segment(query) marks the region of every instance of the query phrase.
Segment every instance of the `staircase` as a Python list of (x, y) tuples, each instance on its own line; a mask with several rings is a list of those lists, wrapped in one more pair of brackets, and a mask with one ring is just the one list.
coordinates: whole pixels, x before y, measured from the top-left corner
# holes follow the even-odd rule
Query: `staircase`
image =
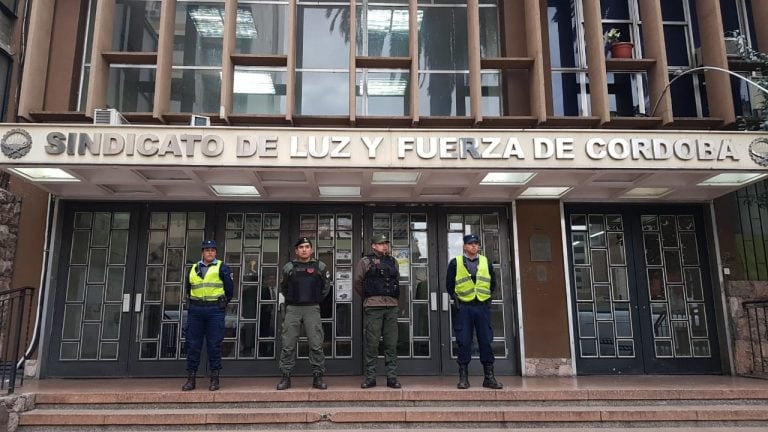
[[(630, 377), (611, 377), (617, 385), (584, 386), (574, 380), (562, 379), (558, 386), (536, 385), (539, 381), (514, 377), (501, 378), (507, 384), (503, 390), (490, 390), (479, 387), (477, 382), (468, 390), (458, 390), (442, 382), (438, 385), (410, 384), (407, 376), (403, 380), (404, 388), (397, 390), (380, 387), (361, 391), (357, 378), (330, 378), (327, 391), (309, 389), (309, 378), (295, 378), (293, 389), (276, 391), (272, 380), (253, 387), (227, 379), (219, 392), (206, 391), (178, 392), (181, 380), (163, 380), (173, 384), (173, 391), (141, 390), (119, 391), (121, 380), (113, 380), (115, 391), (98, 388), (89, 390), (42, 392), (36, 394), (35, 409), (21, 414), (18, 431), (162, 431), (319, 430), (435, 430), (473, 429), (482, 431), (505, 430), (569, 430), (578, 429), (666, 431), (768, 431), (768, 383), (760, 380), (754, 386), (749, 380), (733, 381), (745, 385), (695, 385), (682, 387), (673, 383), (696, 382), (697, 377), (681, 377), (669, 384), (636, 386)], [(89, 380), (69, 381), (87, 387)]]

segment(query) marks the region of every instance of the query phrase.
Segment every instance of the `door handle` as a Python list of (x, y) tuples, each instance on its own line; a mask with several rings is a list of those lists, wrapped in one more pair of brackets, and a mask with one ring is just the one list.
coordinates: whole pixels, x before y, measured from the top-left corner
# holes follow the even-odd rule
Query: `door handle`
[(446, 293), (442, 293), (442, 311), (448, 311), (449, 309), (449, 296), (447, 292)]
[(122, 308), (122, 312), (124, 313), (126, 312), (130, 312), (130, 299), (131, 295), (129, 294), (123, 294)]
[(141, 312), (142, 300), (142, 295), (140, 292), (138, 295), (137, 293), (135, 297), (134, 308), (134, 312)]
[(437, 293), (435, 292), (431, 292), (430, 295), (430, 299), (431, 311), (437, 311)]

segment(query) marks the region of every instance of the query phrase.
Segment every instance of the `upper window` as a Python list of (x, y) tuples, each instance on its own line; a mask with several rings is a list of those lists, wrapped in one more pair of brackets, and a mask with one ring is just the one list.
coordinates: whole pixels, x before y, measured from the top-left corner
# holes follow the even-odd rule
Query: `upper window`
[(737, 32), (742, 35), (746, 36), (748, 42), (754, 47), (755, 35), (755, 27), (752, 12), (751, 0), (720, 0), (720, 7), (722, 18), (724, 31), (727, 37)]
[(143, 0), (117, 0), (115, 11), (115, 24), (113, 29), (112, 48), (115, 51), (138, 52), (157, 52), (160, 20), (161, 1)]
[(282, 0), (275, 1), (265, 0), (263, 1), (238, 1), (236, 28), (236, 39), (235, 52), (239, 54), (278, 55), (287, 55), (288, 22), (289, 20), (288, 1)]

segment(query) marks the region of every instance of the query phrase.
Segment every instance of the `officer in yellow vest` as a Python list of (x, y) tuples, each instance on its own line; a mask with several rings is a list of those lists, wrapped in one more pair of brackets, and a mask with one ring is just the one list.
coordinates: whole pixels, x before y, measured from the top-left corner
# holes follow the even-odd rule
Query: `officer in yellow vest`
[(453, 326), (458, 348), (459, 381), (456, 388), (463, 389), (469, 388), (468, 365), (471, 359), (473, 334), (476, 332), (481, 362), (484, 369), (483, 387), (499, 389), (503, 386), (495, 379), (493, 367), (494, 359), (491, 344), (493, 340), (493, 334), (490, 316), (491, 297), (497, 283), (492, 265), (485, 256), (478, 254), (480, 243), (479, 237), (473, 233), (463, 236), (463, 255), (453, 258), (449, 263), (446, 280), (446, 290), (454, 301), (455, 311)]
[(221, 344), (224, 335), (226, 306), (233, 297), (234, 285), (230, 268), (221, 261), (216, 259), (217, 248), (215, 240), (204, 240), (202, 244), (201, 260), (192, 266), (187, 276), (185, 285), (188, 302), (188, 322), (186, 336), (187, 368), (188, 375), (187, 382), (182, 386), (183, 391), (193, 390), (196, 385), (196, 373), (200, 360), (203, 338), (206, 339), (209, 366), (211, 373), (209, 391), (219, 390), (219, 375), (221, 367)]

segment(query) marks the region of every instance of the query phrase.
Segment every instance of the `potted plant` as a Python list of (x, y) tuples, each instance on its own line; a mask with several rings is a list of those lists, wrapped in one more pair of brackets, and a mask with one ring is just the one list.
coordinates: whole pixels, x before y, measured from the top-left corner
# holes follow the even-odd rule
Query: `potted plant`
[(622, 41), (620, 40), (621, 34), (620, 30), (612, 26), (608, 31), (604, 33), (604, 41), (610, 50), (612, 58), (632, 58), (633, 46), (633, 42)]

